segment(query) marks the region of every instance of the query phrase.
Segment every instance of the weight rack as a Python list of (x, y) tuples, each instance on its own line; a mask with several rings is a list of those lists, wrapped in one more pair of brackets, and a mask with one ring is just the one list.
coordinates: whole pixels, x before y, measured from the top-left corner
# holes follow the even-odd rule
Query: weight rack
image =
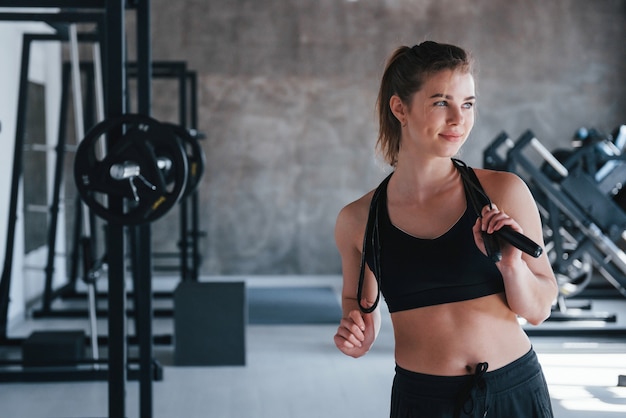
[[(105, 114), (109, 117), (117, 117), (127, 113), (125, 91), (126, 82), (125, 13), (127, 7), (137, 13), (138, 73), (138, 102), (139, 112), (150, 114), (151, 53), (150, 42), (150, 0), (123, 1), (85, 0), (58, 0), (54, 2), (31, 0), (6, 0), (3, 7), (24, 9), (37, 8), (37, 12), (0, 13), (0, 21), (36, 21), (62, 25), (80, 23), (95, 24), (103, 46), (104, 78), (107, 88), (105, 100)], [(108, 326), (109, 348), (106, 372), (108, 383), (108, 413), (110, 417), (126, 417), (126, 382), (129, 375), (129, 361), (127, 354), (125, 271), (124, 243), (124, 227), (120, 225), (109, 225), (106, 238), (109, 271), (108, 282), (108, 294), (109, 306), (118, 308), (108, 310)], [(152, 382), (154, 373), (152, 350), (152, 330), (150, 226), (144, 225), (131, 230), (137, 245), (133, 267), (134, 280), (141, 285), (136, 290), (140, 304), (136, 310), (140, 353), (138, 375), (140, 383), (140, 410), (143, 417), (152, 417)], [(2, 342), (6, 342), (7, 311), (14, 242), (18, 191), (19, 179), (22, 173), (22, 147), (16, 144), (10, 200), (9, 223), (5, 263), (0, 285), (0, 327)], [(24, 42), (22, 54), (22, 68), (28, 68), (30, 42)], [(21, 94), (18, 103), (18, 115), (24, 115), (26, 98)], [(123, 206), (122, 198), (113, 197), (110, 201), (111, 206), (121, 210)], [(23, 135), (26, 120), (22, 119), (17, 122), (16, 136)], [(27, 82), (27, 74), (21, 73), (20, 87)], [(52, 12), (41, 12), (53, 7), (61, 8)]]

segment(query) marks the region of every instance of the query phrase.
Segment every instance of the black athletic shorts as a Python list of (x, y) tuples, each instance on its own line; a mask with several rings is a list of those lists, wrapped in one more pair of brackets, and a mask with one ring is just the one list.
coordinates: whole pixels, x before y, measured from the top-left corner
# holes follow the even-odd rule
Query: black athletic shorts
[(531, 349), (527, 354), (507, 365), (494, 371), (488, 371), (488, 363), (479, 363), (475, 374), (459, 376), (435, 376), (412, 372), (397, 366), (392, 389), (390, 418), (454, 418), (459, 417), (528, 418), (552, 418), (553, 414), (547, 385), (535, 352)]

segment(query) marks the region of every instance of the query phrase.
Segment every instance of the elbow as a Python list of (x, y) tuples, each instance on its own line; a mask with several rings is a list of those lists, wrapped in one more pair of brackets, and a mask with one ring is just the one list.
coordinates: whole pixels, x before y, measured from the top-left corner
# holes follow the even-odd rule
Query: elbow
[(558, 286), (555, 279), (550, 293), (551, 297), (548, 298), (533, 310), (533, 312), (526, 317), (527, 322), (535, 326), (539, 325), (546, 321), (550, 317), (552, 313), (552, 309), (558, 297), (559, 291)]
[(549, 318), (552, 312), (552, 304), (545, 304), (544, 306), (538, 307), (531, 312), (530, 312), (522, 317), (530, 324), (534, 326), (537, 326), (541, 324)]
[(551, 309), (546, 312), (541, 312), (537, 314), (530, 316), (530, 315), (524, 318), (528, 323), (534, 326), (537, 326), (541, 324), (550, 317), (551, 313)]

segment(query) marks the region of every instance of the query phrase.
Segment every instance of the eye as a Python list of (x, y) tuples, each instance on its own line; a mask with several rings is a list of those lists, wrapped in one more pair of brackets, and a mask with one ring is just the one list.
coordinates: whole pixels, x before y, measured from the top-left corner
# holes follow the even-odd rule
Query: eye
[(468, 102), (466, 103), (465, 103), (461, 106), (465, 109), (470, 109), (474, 107), (474, 102)]
[(439, 107), (443, 107), (448, 105), (447, 101), (438, 101), (434, 103), (434, 106)]

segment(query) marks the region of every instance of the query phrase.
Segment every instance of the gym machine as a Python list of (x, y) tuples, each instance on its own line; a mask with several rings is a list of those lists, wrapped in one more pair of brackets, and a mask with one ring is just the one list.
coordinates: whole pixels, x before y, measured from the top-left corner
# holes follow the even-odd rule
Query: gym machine
[(559, 295), (549, 320), (556, 321), (586, 320), (616, 322), (616, 314), (568, 309), (566, 299), (579, 295), (591, 281), (594, 269), (622, 295), (626, 296), (626, 255), (623, 250), (626, 233), (626, 217), (625, 192), (621, 187), (626, 179), (626, 126), (622, 125), (615, 130), (612, 135), (603, 135), (594, 130), (580, 130), (577, 134), (571, 150), (561, 149), (550, 152), (536, 137), (532, 131), (526, 131), (514, 142), (505, 131), (499, 134), (483, 152), (483, 164), (485, 168), (514, 172), (525, 180), (537, 202), (544, 227), (544, 238), (547, 252), (559, 284)]

